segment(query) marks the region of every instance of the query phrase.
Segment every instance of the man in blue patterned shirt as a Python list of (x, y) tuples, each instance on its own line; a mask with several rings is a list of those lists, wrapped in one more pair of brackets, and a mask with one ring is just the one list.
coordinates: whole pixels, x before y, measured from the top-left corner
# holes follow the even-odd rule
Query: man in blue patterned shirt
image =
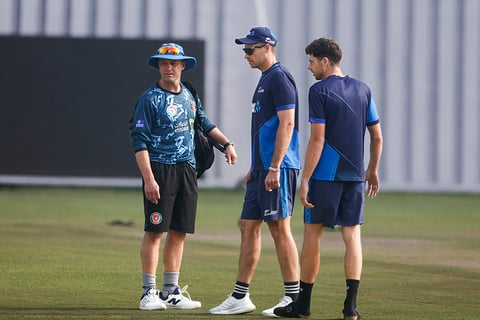
[[(182, 71), (194, 68), (196, 64), (196, 59), (185, 55), (181, 46), (174, 43), (165, 43), (158, 49), (157, 53), (149, 58), (148, 64), (159, 71), (161, 79), (138, 98), (130, 128), (133, 151), (142, 176), (144, 201), (145, 231), (141, 246), (141, 253), (143, 289), (139, 308), (143, 310), (182, 309), (193, 309), (202, 307), (200, 302), (191, 300), (185, 288), (180, 289), (178, 282), (186, 233), (194, 233), (197, 202), (197, 182), (194, 151), (194, 123), (196, 118), (205, 132), (218, 143), (224, 145), (227, 164), (235, 164), (237, 155), (233, 145), (217, 127), (206, 116), (199, 98), (193, 94), (181, 81)], [(163, 253), (163, 291), (156, 290), (156, 277), (161, 239), (164, 232), (167, 232)]]

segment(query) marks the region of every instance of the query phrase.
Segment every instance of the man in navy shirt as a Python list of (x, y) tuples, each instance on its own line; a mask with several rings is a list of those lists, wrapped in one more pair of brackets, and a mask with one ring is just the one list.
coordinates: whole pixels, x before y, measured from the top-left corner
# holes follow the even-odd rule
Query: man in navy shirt
[[(274, 313), (279, 316), (294, 318), (310, 316), (310, 305), (312, 288), (320, 267), (320, 241), (325, 227), (332, 228), (336, 225), (342, 226), (342, 234), (346, 249), (344, 263), (347, 291), (343, 310), (344, 320), (360, 320), (356, 305), (356, 300), (362, 268), (362, 253), (360, 231), (360, 225), (363, 224), (365, 180), (368, 184), (367, 194), (371, 197), (375, 197), (379, 190), (378, 169), (383, 142), (379, 118), (370, 88), (365, 83), (343, 74), (339, 64), (343, 54), (340, 47), (335, 40), (322, 38), (313, 41), (306, 47), (305, 51), (309, 58), (309, 69), (317, 81), (309, 90), (309, 120), (311, 127), (299, 193), (299, 197), (304, 207), (304, 237), (301, 258), (300, 294), (297, 300), (287, 306), (275, 309)], [(367, 128), (370, 136), (370, 157), (366, 172), (364, 166), (364, 136)]]
[(298, 130), (298, 94), (294, 79), (288, 70), (276, 60), (275, 53), (278, 40), (268, 27), (256, 27), (251, 29), (249, 34), (243, 38), (235, 39), (236, 43), (244, 45), (245, 58), (252, 68), (259, 69), (262, 73), (252, 98), (251, 145), (252, 161), (250, 170), (245, 179), (247, 188), (240, 220), (241, 238), (241, 245), (237, 278), (232, 294), (220, 305), (210, 310), (211, 314), (239, 314), (253, 311), (256, 307), (249, 298), (249, 286), (259, 260), (261, 251), (261, 233), (262, 221), (266, 222), (273, 238), (284, 283), (284, 295), (278, 304), (271, 308), (262, 311), (262, 315), (273, 316), (274, 307), (284, 306), (296, 299), (299, 290), (298, 273), (298, 252), (290, 228), (290, 218), (292, 214), (296, 189), (296, 182), (300, 165)]

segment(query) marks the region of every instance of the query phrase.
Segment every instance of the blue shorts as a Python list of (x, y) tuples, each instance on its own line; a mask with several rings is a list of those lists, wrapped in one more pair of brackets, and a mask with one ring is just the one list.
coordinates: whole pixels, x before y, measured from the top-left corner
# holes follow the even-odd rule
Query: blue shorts
[(281, 169), (280, 174), (280, 187), (269, 192), (265, 188), (265, 181), (268, 171), (252, 171), (246, 186), (246, 192), (241, 215), (241, 219), (250, 220), (256, 220), (273, 221), (285, 218), (291, 216), (293, 212), (297, 181), (299, 170), (295, 169)]
[(328, 181), (310, 180), (309, 191), (309, 202), (313, 204), (314, 208), (310, 209), (304, 208), (304, 222), (307, 224), (323, 224), (327, 227), (334, 228), (335, 225), (348, 226), (363, 224), (364, 218), (364, 204), (365, 182), (344, 182)]
[(179, 232), (194, 233), (196, 215), (198, 192), (196, 173), (196, 169), (186, 162), (178, 163), (174, 165), (151, 162), (151, 168), (160, 189), (160, 199), (157, 205), (146, 199), (143, 187), (144, 211), (145, 218), (144, 231), (155, 232), (167, 232), (171, 229)]

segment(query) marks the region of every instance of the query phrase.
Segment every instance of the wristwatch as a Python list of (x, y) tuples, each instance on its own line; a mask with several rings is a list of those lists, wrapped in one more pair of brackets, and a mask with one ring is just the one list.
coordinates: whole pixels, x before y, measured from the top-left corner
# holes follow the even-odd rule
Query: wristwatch
[(223, 145), (224, 150), (225, 149), (229, 146), (234, 146), (233, 142), (230, 141), (226, 143)]

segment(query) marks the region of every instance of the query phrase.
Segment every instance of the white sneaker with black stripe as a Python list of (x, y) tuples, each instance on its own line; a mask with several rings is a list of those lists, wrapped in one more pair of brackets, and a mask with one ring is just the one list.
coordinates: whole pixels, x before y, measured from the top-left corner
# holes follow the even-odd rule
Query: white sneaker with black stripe
[[(172, 294), (166, 291), (161, 291), (159, 295), (161, 299), (166, 306), (167, 309), (196, 309), (201, 308), (201, 302), (197, 301), (193, 301), (187, 291), (188, 286), (184, 286), (181, 290), (177, 287)], [(182, 295), (186, 293), (186, 296)]]

